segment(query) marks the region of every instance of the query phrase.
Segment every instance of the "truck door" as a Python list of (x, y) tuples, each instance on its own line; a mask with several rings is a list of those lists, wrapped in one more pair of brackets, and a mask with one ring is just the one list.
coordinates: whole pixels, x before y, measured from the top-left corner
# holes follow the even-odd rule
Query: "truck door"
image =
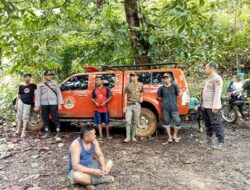
[(89, 74), (81, 74), (79, 75), (75, 75), (65, 81), (61, 84), (61, 88), (62, 94), (64, 101), (64, 105), (62, 110), (60, 110), (60, 117), (65, 118), (91, 118), (93, 115), (93, 109), (89, 108), (93, 107), (91, 99), (91, 92), (89, 82), (89, 78), (90, 78)]

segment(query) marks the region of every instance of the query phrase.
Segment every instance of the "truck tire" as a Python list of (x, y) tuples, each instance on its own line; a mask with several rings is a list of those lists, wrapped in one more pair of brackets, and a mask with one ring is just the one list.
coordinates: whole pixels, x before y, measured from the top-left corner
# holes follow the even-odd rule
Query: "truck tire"
[(137, 129), (136, 134), (137, 137), (148, 137), (152, 136), (155, 132), (157, 127), (157, 119), (155, 115), (150, 109), (146, 108), (142, 108), (141, 110), (140, 123)]
[(41, 131), (44, 127), (44, 125), (41, 118), (41, 112), (36, 112), (32, 110), (34, 109), (31, 109), (30, 116), (30, 120), (28, 124), (27, 129), (29, 131)]

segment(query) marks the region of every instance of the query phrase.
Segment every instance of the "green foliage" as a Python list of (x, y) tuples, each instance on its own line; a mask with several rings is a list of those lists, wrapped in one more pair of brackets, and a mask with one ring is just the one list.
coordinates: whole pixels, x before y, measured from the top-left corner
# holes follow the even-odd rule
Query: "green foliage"
[[(125, 17), (123, 0), (115, 0), (105, 1), (101, 7), (97, 8), (96, 2), (91, 0), (32, 0), (22, 1), (0, 0), (0, 58), (11, 60), (7, 65), (0, 65), (3, 75), (10, 74), (20, 74), (31, 71), (36, 81), (41, 80), (43, 69), (52, 69), (57, 72), (60, 81), (72, 73), (81, 72), (84, 65), (90, 65), (99, 66), (121, 57), (132, 57), (134, 53), (131, 47), (130, 40), (131, 36), (129, 32)], [(140, 20), (140, 27), (135, 29), (141, 34), (139, 40), (150, 44), (148, 56), (159, 57), (160, 61), (178, 61), (185, 72), (194, 81), (204, 75), (203, 68), (208, 61), (214, 61), (219, 63), (223, 75), (228, 72), (230, 76), (235, 73), (237, 64), (243, 69), (250, 63), (250, 47), (249, 43), (250, 23), (250, 11), (249, 1), (245, 0), (240, 1), (226, 0), (216, 1), (194, 0), (157, 0), (153, 1), (138, 1), (138, 16)]]
[[(94, 1), (68, 0), (55, 0), (51, 1), (43, 0), (16, 1), (2, 0), (0, 6), (0, 29), (1, 57), (6, 57), (12, 61), (7, 72), (12, 73), (22, 73), (30, 70), (37, 76), (41, 76), (42, 70), (46, 68), (56, 70), (62, 78), (74, 72), (82, 72), (82, 66), (88, 64), (98, 66), (120, 57), (128, 57), (134, 55), (130, 46), (130, 34), (126, 23), (123, 2), (120, 0), (107, 2), (98, 10)], [(195, 71), (201, 73), (201, 67), (207, 62), (211, 60), (219, 63), (223, 69), (230, 65), (233, 73), (235, 69), (236, 56), (244, 67), (249, 61), (249, 39), (250, 23), (249, 6), (248, 1), (241, 1), (240, 5), (234, 1), (174, 0), (158, 0), (153, 3), (148, 1), (139, 1), (139, 17), (142, 25), (137, 29), (141, 34), (141, 39), (150, 44), (150, 50), (148, 56), (155, 56), (165, 60), (181, 62), (184, 68), (188, 68), (187, 73)], [(235, 15), (238, 23), (235, 25)]]

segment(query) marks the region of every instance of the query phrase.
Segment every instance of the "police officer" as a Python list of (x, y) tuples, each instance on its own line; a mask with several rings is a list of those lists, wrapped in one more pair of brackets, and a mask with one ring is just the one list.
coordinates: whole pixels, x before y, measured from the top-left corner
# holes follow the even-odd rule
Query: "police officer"
[(46, 70), (44, 73), (44, 82), (40, 83), (38, 86), (36, 94), (35, 103), (35, 111), (38, 111), (41, 106), (42, 115), (42, 119), (44, 123), (45, 127), (45, 133), (44, 138), (45, 138), (49, 137), (50, 133), (49, 119), (49, 115), (51, 115), (52, 119), (53, 122), (56, 127), (56, 140), (57, 142), (61, 141), (60, 130), (60, 123), (59, 118), (58, 109), (61, 109), (64, 102), (61, 93), (59, 86), (56, 82), (52, 80), (52, 78), (54, 74), (50, 71)]
[(205, 82), (205, 86), (203, 90), (202, 97), (202, 106), (204, 110), (204, 118), (206, 129), (207, 139), (207, 143), (208, 145), (212, 145), (212, 139), (213, 131), (215, 131), (218, 142), (217, 144), (212, 147), (215, 149), (222, 149), (224, 145), (224, 130), (222, 126), (220, 110), (222, 106), (221, 101), (221, 97), (223, 82), (222, 78), (216, 73), (217, 67), (218, 66), (214, 63), (210, 63), (206, 65), (206, 67), (205, 71), (208, 76), (208, 77)]
[[(138, 81), (138, 77), (137, 73), (133, 72), (131, 73), (130, 74), (130, 78), (131, 82), (125, 87), (125, 105), (124, 109), (126, 121), (126, 139), (123, 141), (126, 142), (126, 143), (132, 140), (134, 142), (136, 142), (137, 141), (135, 137), (136, 133), (136, 130), (138, 126), (140, 121), (141, 107), (140, 103), (144, 102), (143, 101), (143, 84), (139, 82)], [(132, 132), (131, 130), (132, 127)]]

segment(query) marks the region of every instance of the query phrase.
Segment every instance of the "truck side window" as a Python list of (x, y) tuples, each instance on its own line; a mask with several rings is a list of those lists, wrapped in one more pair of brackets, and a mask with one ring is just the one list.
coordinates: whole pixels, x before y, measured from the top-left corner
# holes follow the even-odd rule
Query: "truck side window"
[(65, 91), (82, 90), (87, 90), (88, 88), (88, 79), (89, 75), (82, 75), (78, 76), (74, 76), (67, 81), (63, 84), (61, 86), (61, 90)]
[(139, 72), (137, 73), (139, 77), (138, 80), (140, 82), (144, 84), (151, 84), (152, 77), (152, 73), (150, 72)]
[(115, 74), (98, 74), (95, 76), (101, 76), (103, 79), (103, 83), (104, 85), (109, 87), (110, 89), (114, 87), (116, 82), (116, 78)]

